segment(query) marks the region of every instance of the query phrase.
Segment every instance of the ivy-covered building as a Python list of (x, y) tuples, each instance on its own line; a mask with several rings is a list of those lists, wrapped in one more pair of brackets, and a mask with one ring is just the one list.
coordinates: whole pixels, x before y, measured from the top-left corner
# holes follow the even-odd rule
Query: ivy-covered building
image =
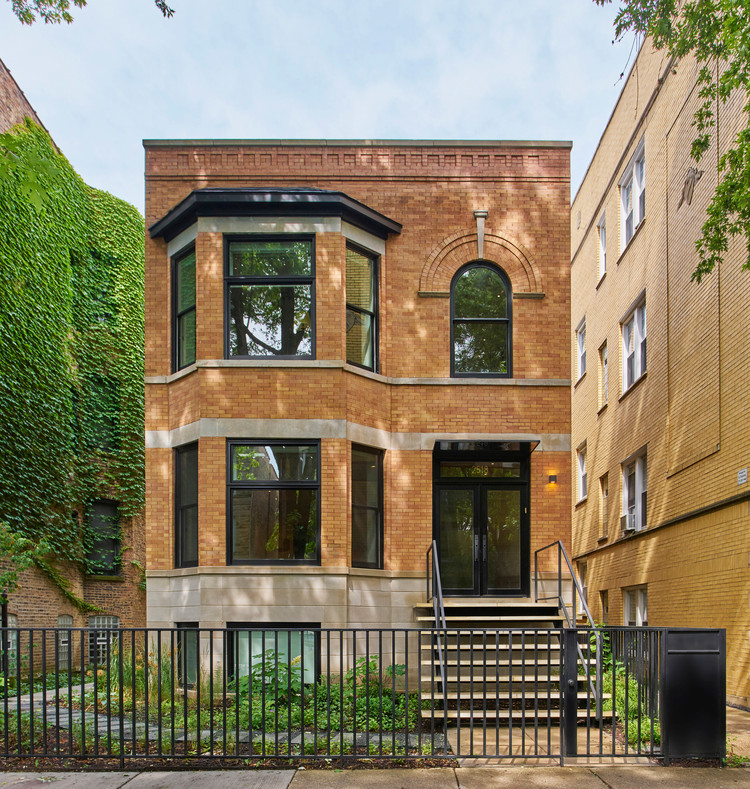
[[(131, 205), (86, 185), (56, 147), (5, 65), (0, 61), (0, 239), (0, 504), (1, 580), (6, 588), (18, 560), (34, 559), (18, 578), (19, 589), (10, 594), (4, 613), (10, 626), (28, 627), (139, 626), (145, 622), (143, 503), (143, 219)], [(96, 638), (69, 644), (63, 637), (58, 647), (70, 655), (78, 644), (93, 650)]]

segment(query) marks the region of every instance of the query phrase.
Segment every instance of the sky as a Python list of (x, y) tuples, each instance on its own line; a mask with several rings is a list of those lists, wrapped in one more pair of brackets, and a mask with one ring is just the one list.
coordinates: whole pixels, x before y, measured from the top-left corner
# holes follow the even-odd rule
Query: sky
[(11, 12), (10, 0), (0, 0), (0, 55), (62, 151), (87, 183), (128, 200), (143, 212), (143, 139), (473, 139), (572, 140), (571, 198), (581, 182), (633, 60), (632, 39), (612, 45), (615, 6), (599, 7), (591, 0), (170, 0), (175, 16), (165, 20), (150, 0), (89, 0), (86, 8), (74, 10), (73, 24), (22, 26)]

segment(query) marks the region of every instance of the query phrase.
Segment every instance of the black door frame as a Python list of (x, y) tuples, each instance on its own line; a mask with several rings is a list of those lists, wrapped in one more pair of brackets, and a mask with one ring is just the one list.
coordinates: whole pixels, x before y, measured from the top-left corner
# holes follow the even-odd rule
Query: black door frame
[[(474, 488), (474, 533), (473, 537), (474, 587), (472, 591), (444, 589), (445, 594), (460, 596), (509, 596), (528, 597), (530, 593), (530, 456), (532, 445), (525, 442), (438, 442), (433, 453), (433, 538), (437, 541), (439, 559), (441, 555), (440, 536), (440, 494), (442, 490)], [(486, 491), (493, 490), (518, 490), (520, 494), (520, 561), (520, 587), (512, 589), (487, 590), (487, 557), (486, 542), (487, 536)], [(441, 461), (470, 461), (479, 463), (483, 461), (520, 462), (520, 473), (518, 477), (490, 477), (486, 478), (468, 477), (444, 477), (440, 475)]]

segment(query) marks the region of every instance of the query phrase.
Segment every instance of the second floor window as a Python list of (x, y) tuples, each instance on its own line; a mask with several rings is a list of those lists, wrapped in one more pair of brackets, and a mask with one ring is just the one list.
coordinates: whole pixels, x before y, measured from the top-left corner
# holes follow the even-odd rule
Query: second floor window
[(106, 500), (96, 500), (90, 503), (84, 537), (87, 570), (89, 574), (111, 576), (119, 573), (121, 560), (120, 553), (120, 527), (118, 510), (119, 506), (117, 502)]
[(173, 344), (174, 350), (173, 369), (177, 371), (192, 364), (196, 361), (196, 259), (195, 250), (193, 249), (176, 258), (173, 263), (173, 279), (174, 283), (173, 304), (174, 325), (173, 330)]
[(198, 566), (198, 444), (192, 444), (187, 446), (176, 448), (175, 454), (175, 567)]
[(348, 362), (373, 371), (377, 369), (377, 339), (378, 335), (377, 316), (377, 269), (375, 256), (347, 246), (346, 255), (346, 357)]
[(479, 263), (472, 263), (460, 270), (454, 278), (451, 294), (452, 340), (452, 376), (465, 376), (488, 375), (509, 378), (512, 374), (511, 345), (512, 331), (510, 285), (504, 273), (496, 267)]
[(277, 359), (314, 358), (314, 244), (312, 239), (290, 238), (281, 239), (230, 239), (227, 246), (226, 279), (227, 328), (226, 345), (226, 356), (234, 357)]

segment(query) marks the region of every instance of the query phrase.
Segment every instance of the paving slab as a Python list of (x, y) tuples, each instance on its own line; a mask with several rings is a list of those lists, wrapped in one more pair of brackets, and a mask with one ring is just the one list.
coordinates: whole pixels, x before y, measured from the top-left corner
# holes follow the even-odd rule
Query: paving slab
[(543, 789), (547, 787), (570, 787), (570, 789), (606, 789), (601, 780), (588, 769), (579, 767), (462, 767), (455, 770), (459, 789), (524, 789)]
[(136, 772), (98, 772), (84, 773), (80, 772), (62, 773), (26, 773), (8, 772), (0, 774), (0, 788), (5, 789), (66, 789), (119, 789), (133, 780), (139, 774)]
[[(456, 777), (453, 768), (409, 769), (381, 769), (371, 770), (359, 768), (355, 770), (298, 770), (289, 789), (351, 789), (351, 787), (372, 787), (380, 789), (457, 789)], [(600, 782), (597, 789), (603, 789)]]
[[(649, 768), (621, 766), (623, 767), (591, 768), (591, 772), (612, 789), (639, 789), (651, 787), (690, 789), (723, 789), (727, 787), (750, 786), (750, 770), (742, 768), (657, 767)], [(604, 789), (604, 785), (600, 785), (600, 789)]]
[(295, 770), (249, 770), (240, 770), (183, 772), (141, 772), (127, 785), (127, 789), (288, 789), (294, 776)]

